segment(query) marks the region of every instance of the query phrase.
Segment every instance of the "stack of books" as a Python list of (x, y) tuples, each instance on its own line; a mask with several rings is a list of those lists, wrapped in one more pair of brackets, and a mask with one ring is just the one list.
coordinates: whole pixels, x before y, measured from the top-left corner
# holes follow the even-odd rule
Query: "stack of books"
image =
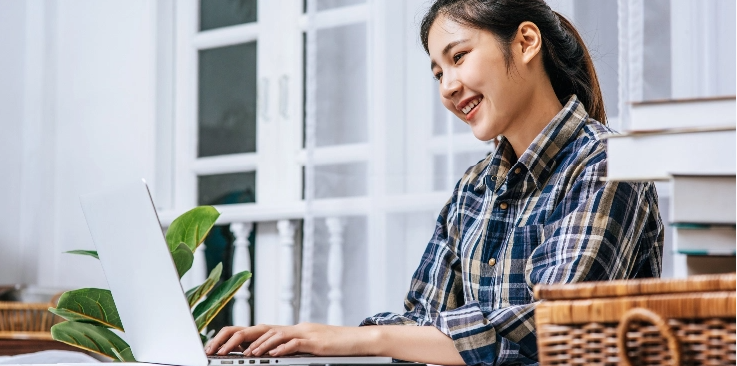
[(656, 181), (667, 182), (665, 195), (669, 201), (667, 212), (661, 212), (672, 240), (674, 278), (698, 274), (735, 272), (735, 266), (737, 197), (736, 168), (735, 97), (703, 99), (677, 100), (632, 104), (630, 129), (622, 134), (608, 136), (608, 166), (607, 179), (618, 181)]

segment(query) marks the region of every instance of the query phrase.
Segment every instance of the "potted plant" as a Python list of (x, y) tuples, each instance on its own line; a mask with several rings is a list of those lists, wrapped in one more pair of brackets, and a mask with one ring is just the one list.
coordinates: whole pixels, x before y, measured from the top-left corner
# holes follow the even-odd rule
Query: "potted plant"
[[(48, 310), (67, 320), (52, 326), (51, 331), (53, 339), (91, 352), (100, 354), (121, 362), (135, 362), (130, 346), (114, 331), (125, 332), (110, 291), (91, 287), (65, 292), (59, 299), (57, 306)], [(211, 206), (201, 206), (188, 211), (174, 220), (166, 232), (166, 240), (180, 278), (192, 267), (195, 251), (209, 233), (220, 213)], [(222, 272), (222, 263), (219, 263), (210, 273), (204, 283), (187, 291), (186, 297), (192, 310), (194, 320), (204, 344), (212, 334), (206, 335), (202, 333), (210, 322), (228, 302), (238, 290), (252, 276), (249, 271), (240, 272), (218, 285)], [(99, 259), (97, 251), (75, 250), (68, 253), (90, 256)]]

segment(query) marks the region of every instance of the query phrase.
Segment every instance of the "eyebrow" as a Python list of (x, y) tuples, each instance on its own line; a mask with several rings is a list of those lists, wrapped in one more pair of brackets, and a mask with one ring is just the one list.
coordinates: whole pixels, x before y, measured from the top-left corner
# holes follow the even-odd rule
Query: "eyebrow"
[[(444, 56), (454, 47), (469, 40), (470, 39), (462, 39), (460, 40), (454, 41), (447, 44), (444, 48), (442, 52), (443, 57)], [(434, 60), (432, 61), (431, 62), (431, 71), (436, 65), (437, 67), (437, 64)]]

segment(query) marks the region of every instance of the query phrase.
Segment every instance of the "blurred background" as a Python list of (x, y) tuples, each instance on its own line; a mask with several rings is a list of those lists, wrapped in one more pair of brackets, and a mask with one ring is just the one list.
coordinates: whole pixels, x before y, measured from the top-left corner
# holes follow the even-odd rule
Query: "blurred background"
[[(94, 249), (78, 200), (79, 195), (146, 178), (164, 226), (195, 205), (216, 205), (223, 215), (182, 283), (185, 290), (201, 282), (208, 270), (223, 260), (226, 278), (234, 271), (251, 268), (255, 274), (248, 288), (236, 296), (237, 312), (227, 311), (212, 327), (228, 324), (316, 322), (356, 325), (365, 317), (381, 311), (401, 311), (410, 279), (434, 227), (436, 217), (463, 172), (493, 150), (494, 144), (475, 140), (468, 127), (444, 109), (418, 36), (420, 20), (429, 4), (426, 0), (308, 0), (283, 0), (0, 0), (0, 172), (0, 284), (23, 284), (39, 295), (80, 287), (107, 287), (100, 264), (91, 258), (62, 254), (72, 249)], [(644, 103), (686, 99), (709, 100), (735, 96), (735, 2), (731, 0), (549, 0), (550, 5), (575, 23), (594, 58), (611, 126), (620, 132), (629, 129), (632, 109)], [(667, 236), (663, 277), (685, 276), (684, 257), (671, 253)], [(658, 185), (662, 213), (667, 221), (668, 186)]]

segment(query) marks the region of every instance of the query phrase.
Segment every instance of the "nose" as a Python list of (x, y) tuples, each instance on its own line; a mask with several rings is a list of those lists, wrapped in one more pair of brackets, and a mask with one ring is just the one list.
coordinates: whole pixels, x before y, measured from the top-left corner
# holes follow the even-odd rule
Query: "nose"
[(457, 93), (461, 90), (462, 86), (461, 82), (456, 79), (452, 74), (448, 73), (450, 75), (444, 75), (441, 83), (440, 84), (440, 93), (442, 97), (446, 99), (450, 99)]

